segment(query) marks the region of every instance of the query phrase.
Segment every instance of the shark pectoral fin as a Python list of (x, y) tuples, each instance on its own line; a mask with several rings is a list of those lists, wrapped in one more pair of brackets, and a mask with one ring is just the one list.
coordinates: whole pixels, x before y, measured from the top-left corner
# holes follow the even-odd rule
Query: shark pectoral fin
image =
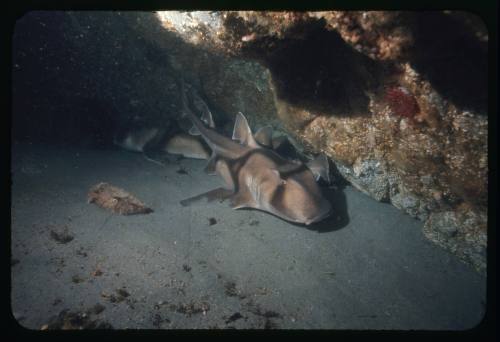
[(202, 194), (191, 197), (180, 201), (181, 206), (188, 206), (197, 202), (200, 202), (205, 199), (209, 202), (216, 200), (222, 202), (234, 194), (232, 190), (227, 189), (220, 187), (222, 188), (217, 188)]
[(261, 127), (255, 134), (254, 137), (257, 142), (262, 145), (271, 148), (273, 147), (272, 140), (272, 127), (268, 125), (268, 126)]
[(306, 164), (307, 166), (311, 171), (315, 177), (316, 180), (319, 180), (319, 178), (322, 178), (329, 183), (330, 183), (329, 171), (329, 166), (327, 157), (323, 154), (319, 156)]
[(249, 208), (254, 208), (255, 206), (254, 202), (249, 192), (238, 192), (230, 197), (230, 206), (232, 209)]
[(217, 173), (223, 178), (228, 188), (234, 189), (235, 188), (235, 184), (231, 172), (230, 168), (227, 162), (221, 159), (218, 159), (215, 164), (216, 172)]
[(212, 154), (206, 165), (204, 169), (205, 173), (209, 174), (210, 175), (215, 175), (216, 173), (216, 165), (217, 159), (215, 153), (212, 153)]
[(201, 135), (201, 134), (194, 124), (189, 130), (189, 134), (194, 136), (198, 136)]
[(233, 131), (232, 140), (238, 140), (241, 144), (256, 148), (259, 146), (255, 140), (253, 136), (247, 120), (244, 115), (240, 112), (237, 113), (235, 125)]

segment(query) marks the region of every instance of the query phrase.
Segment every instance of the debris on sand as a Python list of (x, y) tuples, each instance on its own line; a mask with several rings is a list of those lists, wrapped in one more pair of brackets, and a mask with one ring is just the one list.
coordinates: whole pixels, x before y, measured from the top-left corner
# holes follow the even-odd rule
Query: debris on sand
[(93, 307), (88, 310), (88, 313), (92, 313), (96, 315), (97, 315), (104, 311), (105, 309), (105, 307), (101, 304), (98, 303), (93, 306)]
[(211, 226), (216, 224), (217, 222), (218, 221), (214, 218), (213, 217), (209, 218), (209, 225)]
[(73, 275), (71, 279), (73, 283), (81, 283), (85, 281), (86, 279), (81, 277), (78, 275)]
[(101, 295), (101, 297), (105, 298), (107, 300), (112, 303), (115, 303), (123, 301), (125, 299), (122, 297), (116, 296), (113, 294), (109, 294), (105, 292), (102, 292)]
[(167, 318), (162, 318), (162, 316), (158, 313), (153, 316), (152, 323), (155, 328), (161, 328), (163, 322), (164, 323), (170, 323), (171, 321)]
[(224, 285), (225, 291), (226, 296), (233, 297), (239, 297), (237, 298), (242, 299), (246, 298), (246, 295), (240, 292), (242, 291), (238, 290), (235, 283), (231, 281), (227, 281)]
[(182, 166), (180, 166), (178, 170), (176, 172), (179, 174), (188, 174), (187, 170)]
[(270, 291), (268, 288), (264, 287), (257, 287), (255, 293), (255, 294), (260, 295), (267, 295), (271, 292)]
[(121, 302), (126, 298), (130, 296), (130, 295), (126, 290), (122, 289), (117, 289), (115, 290), (117, 294), (118, 295), (113, 294), (109, 294), (105, 292), (103, 292), (101, 293), (101, 297), (105, 298), (107, 300), (112, 303), (117, 303)]
[(145, 214), (153, 212), (153, 210), (129, 193), (124, 190), (106, 183), (99, 183), (91, 188), (88, 194), (88, 203), (94, 203), (103, 208), (112, 212), (124, 215)]
[(274, 311), (271, 310), (267, 310), (264, 312), (257, 313), (260, 315), (267, 318), (282, 318), (282, 315)]
[(121, 289), (116, 289), (116, 293), (117, 292), (119, 296), (126, 298), (127, 297), (131, 295), (124, 289), (120, 288)]
[(57, 242), (63, 244), (65, 244), (73, 240), (75, 238), (70, 234), (68, 232), (68, 228), (65, 226), (64, 230), (60, 231), (51, 230), (50, 233), (50, 237)]
[(257, 316), (264, 318), (263, 327), (265, 329), (275, 329), (279, 328), (278, 324), (275, 321), (275, 319), (283, 319), (283, 316), (279, 313), (275, 311), (271, 310), (263, 310), (258, 304), (254, 304), (253, 301), (251, 301), (245, 304), (245, 305), (248, 311), (252, 313)]
[(224, 286), (225, 288), (225, 294), (228, 296), (232, 297), (237, 296), (238, 293), (236, 289), (236, 284), (233, 282), (226, 282)]
[(83, 257), (87, 257), (88, 255), (84, 249), (85, 248), (81, 247), (80, 248), (76, 250), (76, 254)]
[(277, 329), (278, 327), (278, 325), (273, 321), (267, 318), (266, 318), (264, 326), (264, 329)]
[(67, 309), (60, 311), (59, 316), (55, 316), (51, 318), (48, 324), (44, 324), (39, 330), (51, 330), (55, 329), (70, 330), (93, 329), (113, 329), (112, 325), (107, 322), (98, 319), (92, 320), (90, 316), (87, 312), (71, 312)]
[(101, 269), (97, 268), (96, 270), (91, 273), (91, 274), (93, 277), (97, 277), (103, 275), (103, 273)]
[(190, 317), (195, 314), (200, 314), (201, 312), (204, 316), (210, 310), (210, 306), (209, 304), (205, 302), (201, 302), (199, 303), (191, 301), (190, 303), (179, 303), (178, 305), (172, 304), (169, 305), (169, 309), (176, 312), (181, 313)]
[(228, 318), (225, 322), (227, 324), (235, 321), (244, 317), (238, 312), (235, 313)]

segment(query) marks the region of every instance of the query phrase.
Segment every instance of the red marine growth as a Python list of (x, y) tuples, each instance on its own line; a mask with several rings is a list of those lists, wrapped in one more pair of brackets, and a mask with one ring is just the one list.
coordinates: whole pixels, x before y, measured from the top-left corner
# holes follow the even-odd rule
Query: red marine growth
[(402, 87), (391, 87), (386, 89), (385, 97), (384, 98), (393, 112), (397, 115), (413, 119), (416, 114), (420, 112), (420, 109), (417, 102), (415, 98), (406, 88)]

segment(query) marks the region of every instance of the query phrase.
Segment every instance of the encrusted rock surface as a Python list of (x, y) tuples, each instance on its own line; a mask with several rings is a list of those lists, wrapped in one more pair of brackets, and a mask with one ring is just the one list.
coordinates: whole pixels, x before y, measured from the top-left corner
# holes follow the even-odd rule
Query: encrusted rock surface
[(424, 233), (428, 238), (454, 253), (466, 262), (473, 265), (476, 269), (484, 271), (484, 264), (486, 257), (486, 253), (487, 239), (484, 233), (487, 227), (487, 213), (471, 210), (465, 205), (459, 207), (452, 211), (445, 211), (432, 213), (424, 226)]
[[(29, 114), (48, 106), (55, 120), (68, 120), (67, 134), (71, 136), (73, 120), (67, 118), (75, 102), (95, 104), (86, 111), (88, 120), (80, 123), (91, 128), (97, 125), (105, 141), (110, 127), (143, 124), (169, 125), (176, 121), (181, 107), (176, 79), (182, 77), (197, 90), (211, 108), (218, 126), (229, 128), (236, 112), (244, 112), (253, 128), (268, 124), (287, 133), (305, 154), (325, 153), (332, 159), (341, 175), (362, 191), (380, 201), (386, 201), (424, 222), (426, 236), (453, 252), (484, 273), (486, 264), (487, 161), (487, 31), (479, 18), (464, 12), (262, 12), (190, 12), (168, 11), (155, 13), (109, 12), (32, 12), (21, 20), (33, 22), (29, 28), (15, 32), (27, 45), (15, 48), (13, 72), (21, 79), (28, 77), (40, 81), (28, 90), (31, 102), (18, 97), (14, 83), (14, 107)], [(49, 87), (59, 95), (58, 101), (53, 101), (42, 93)], [(27, 125), (22, 118), (16, 118), (13, 129), (23, 129)], [(37, 70), (25, 69), (31, 58), (41, 65)], [(58, 49), (64, 49), (62, 61), (49, 53)], [(22, 133), (54, 135), (49, 129), (46, 133), (36, 130)], [(40, 42), (51, 41), (50, 47)]]

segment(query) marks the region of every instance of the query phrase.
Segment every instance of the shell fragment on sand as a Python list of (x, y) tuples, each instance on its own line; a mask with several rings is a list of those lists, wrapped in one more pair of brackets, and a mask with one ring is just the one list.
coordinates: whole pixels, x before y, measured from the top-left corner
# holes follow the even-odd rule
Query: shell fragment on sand
[(101, 207), (114, 213), (123, 215), (146, 214), (154, 211), (131, 194), (124, 190), (106, 183), (99, 183), (91, 188), (88, 194), (88, 203), (94, 203)]

